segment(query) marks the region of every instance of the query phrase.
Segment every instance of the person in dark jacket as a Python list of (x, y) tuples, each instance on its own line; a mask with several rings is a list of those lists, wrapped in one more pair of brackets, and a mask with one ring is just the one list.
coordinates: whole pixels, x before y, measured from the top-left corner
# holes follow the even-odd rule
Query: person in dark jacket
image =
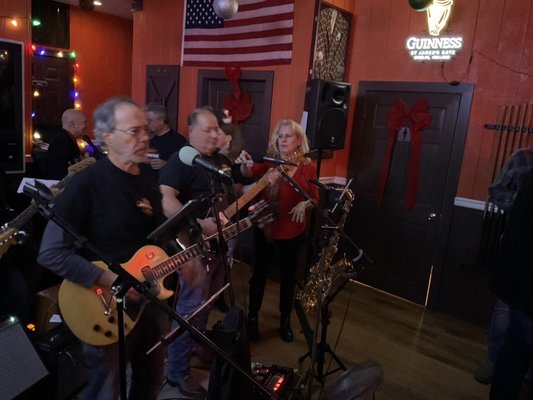
[(529, 366), (533, 360), (533, 227), (533, 169), (525, 177), (514, 203), (503, 237), (499, 256), (495, 268), (491, 285), (496, 294), (510, 306), (510, 318), (504, 343), (498, 355), (490, 393), (490, 400), (510, 400), (519, 398), (523, 380)]
[(80, 111), (73, 109), (67, 109), (62, 115), (62, 129), (55, 134), (50, 141), (47, 153), (47, 160), (46, 167), (48, 179), (60, 180), (67, 175), (69, 165), (74, 162), (80, 157), (81, 153), (80, 149), (77, 143), (77, 139), (80, 139), (84, 135), (87, 124), (86, 116)]

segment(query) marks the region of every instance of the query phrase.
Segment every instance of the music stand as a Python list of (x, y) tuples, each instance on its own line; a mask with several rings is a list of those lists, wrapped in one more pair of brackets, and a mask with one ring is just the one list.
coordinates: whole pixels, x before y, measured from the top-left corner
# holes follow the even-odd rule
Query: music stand
[(182, 230), (184, 224), (189, 222), (189, 218), (194, 218), (211, 206), (210, 201), (206, 196), (200, 197), (202, 198), (189, 200), (179, 211), (165, 221), (158, 227), (150, 233), (147, 237), (148, 240), (159, 241), (176, 236), (178, 232)]

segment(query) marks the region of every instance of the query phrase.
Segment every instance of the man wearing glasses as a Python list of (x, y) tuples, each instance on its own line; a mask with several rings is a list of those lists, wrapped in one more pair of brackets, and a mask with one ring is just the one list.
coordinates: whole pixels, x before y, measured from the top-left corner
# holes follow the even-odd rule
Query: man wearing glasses
[[(116, 97), (108, 100), (97, 107), (93, 115), (95, 136), (108, 147), (108, 157), (74, 175), (54, 206), (54, 212), (88, 240), (108, 260), (118, 263), (125, 263), (132, 258), (136, 251), (146, 244), (146, 237), (164, 221), (159, 188), (147, 164), (146, 156), (149, 140), (144, 112), (130, 98)], [(147, 356), (146, 351), (156, 343), (167, 330), (167, 318), (155, 304), (148, 303), (135, 327), (126, 338), (126, 359), (131, 365), (132, 372), (128, 399), (157, 399), (163, 378), (164, 348), (159, 348)], [(95, 257), (84, 249), (77, 249), (74, 238), (53, 222), (49, 222), (45, 230), (38, 259), (39, 263), (66, 279), (85, 287), (110, 287), (118, 276), (109, 270), (104, 270), (91, 263)], [(88, 373), (88, 385), (85, 392), (85, 399), (118, 399), (120, 390), (119, 359), (118, 343), (102, 346), (82, 344)], [(131, 288), (125, 297), (131, 305), (141, 297)]]

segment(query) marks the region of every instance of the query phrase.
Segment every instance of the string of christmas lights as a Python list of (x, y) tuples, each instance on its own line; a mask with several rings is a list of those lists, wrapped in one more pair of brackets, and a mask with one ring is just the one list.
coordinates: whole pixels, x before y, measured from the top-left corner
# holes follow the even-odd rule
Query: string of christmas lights
[[(81, 85), (80, 78), (80, 66), (77, 60), (76, 52), (71, 50), (70, 51), (50, 48), (45, 47), (34, 44), (31, 47), (33, 55), (42, 56), (49, 56), (61, 58), (68, 58), (70, 61), (73, 69), (72, 76), (73, 89), (70, 95), (75, 109), (80, 110), (82, 109), (80, 90)], [(33, 93), (33, 97), (39, 97), (40, 93), (36, 88)], [(32, 112), (32, 117), (36, 116)]]

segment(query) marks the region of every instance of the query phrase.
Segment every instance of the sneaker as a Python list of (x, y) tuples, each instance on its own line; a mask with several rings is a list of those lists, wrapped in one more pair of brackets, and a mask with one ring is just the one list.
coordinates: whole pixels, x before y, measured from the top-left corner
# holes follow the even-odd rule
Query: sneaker
[(186, 377), (178, 379), (177, 381), (173, 381), (167, 378), (167, 382), (170, 386), (174, 387), (178, 387), (178, 388), (182, 394), (192, 398), (199, 399), (206, 399), (207, 391), (200, 385), (193, 380), (190, 376), (186, 376)]
[(487, 360), (480, 364), (477, 371), (474, 376), (474, 377), (479, 383), (486, 384), (490, 384), (492, 381), (493, 376), (495, 368), (495, 363), (489, 360)]

